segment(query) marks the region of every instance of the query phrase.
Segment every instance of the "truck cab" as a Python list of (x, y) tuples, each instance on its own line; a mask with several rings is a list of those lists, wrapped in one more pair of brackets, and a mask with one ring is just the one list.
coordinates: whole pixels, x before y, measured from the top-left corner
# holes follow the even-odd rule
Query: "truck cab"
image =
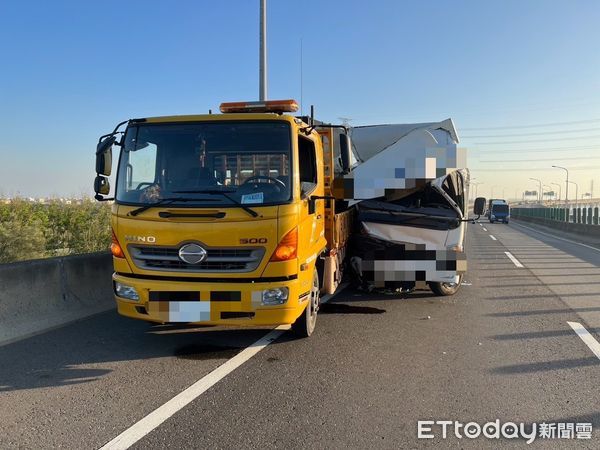
[(505, 200), (494, 200), (490, 202), (489, 213), (489, 219), (490, 223), (498, 222), (509, 223), (510, 215), (510, 207)]
[(333, 135), (329, 134), (325, 147), (323, 136), (316, 128), (289, 114), (298, 108), (294, 101), (223, 103), (220, 114), (147, 118), (128, 120), (124, 132), (103, 136), (98, 143), (95, 186), (98, 200), (105, 200), (110, 191), (108, 177), (111, 173), (112, 145), (120, 145), (112, 217), (113, 286), (118, 312), (124, 316), (158, 323), (181, 322), (209, 325), (255, 326), (290, 324), (299, 335), (308, 336), (314, 331), (321, 287), (326, 283), (334, 290), (341, 276), (332, 268), (332, 252), (342, 254), (343, 238), (327, 241), (334, 231), (325, 228), (335, 225), (334, 202), (328, 202), (333, 146)]

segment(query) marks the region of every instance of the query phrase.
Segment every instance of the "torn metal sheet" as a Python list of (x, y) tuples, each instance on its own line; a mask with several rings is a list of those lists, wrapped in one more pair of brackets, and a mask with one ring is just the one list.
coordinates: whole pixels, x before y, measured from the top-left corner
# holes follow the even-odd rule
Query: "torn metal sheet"
[(359, 161), (353, 170), (337, 183), (336, 190), (341, 193), (346, 200), (354, 202), (362, 200), (383, 197), (389, 198), (395, 195), (401, 195), (408, 190), (421, 188), (431, 181), (441, 178), (457, 170), (466, 168), (466, 150), (457, 147), (458, 139), (453, 123), (449, 118), (444, 122), (420, 124), (396, 125), (383, 125), (351, 128), (351, 134), (354, 154)]

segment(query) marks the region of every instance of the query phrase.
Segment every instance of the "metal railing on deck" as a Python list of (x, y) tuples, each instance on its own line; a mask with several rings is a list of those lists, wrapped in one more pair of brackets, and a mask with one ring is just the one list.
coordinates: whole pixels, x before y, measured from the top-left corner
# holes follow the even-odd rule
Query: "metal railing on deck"
[(544, 219), (572, 223), (595, 225), (599, 225), (599, 207), (579, 207), (573, 208), (551, 207), (534, 207), (530, 208), (520, 207), (513, 207), (511, 210), (511, 217), (517, 218), (522, 217), (527, 217)]

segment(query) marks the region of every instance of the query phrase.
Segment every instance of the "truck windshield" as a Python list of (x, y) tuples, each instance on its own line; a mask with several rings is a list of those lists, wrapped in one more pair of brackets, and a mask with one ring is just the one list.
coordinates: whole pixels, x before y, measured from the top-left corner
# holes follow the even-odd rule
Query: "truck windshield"
[[(218, 206), (239, 204), (255, 206), (290, 202), (292, 193), (290, 172), (291, 140), (289, 123), (271, 121), (243, 122), (214, 122), (158, 124), (137, 124), (127, 128), (118, 169), (116, 197), (117, 202), (132, 205), (146, 205), (156, 203), (166, 198), (181, 199), (181, 206)], [(227, 194), (221, 196), (219, 190)]]

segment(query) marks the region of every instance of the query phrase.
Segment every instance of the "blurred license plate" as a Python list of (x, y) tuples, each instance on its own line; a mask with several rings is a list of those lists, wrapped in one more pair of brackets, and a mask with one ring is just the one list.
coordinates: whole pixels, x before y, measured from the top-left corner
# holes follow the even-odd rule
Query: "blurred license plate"
[(158, 313), (161, 319), (167, 322), (193, 322), (210, 321), (210, 302), (204, 301), (173, 301), (169, 302), (161, 301), (155, 301), (153, 302), (149, 302), (150, 312), (153, 313)]

